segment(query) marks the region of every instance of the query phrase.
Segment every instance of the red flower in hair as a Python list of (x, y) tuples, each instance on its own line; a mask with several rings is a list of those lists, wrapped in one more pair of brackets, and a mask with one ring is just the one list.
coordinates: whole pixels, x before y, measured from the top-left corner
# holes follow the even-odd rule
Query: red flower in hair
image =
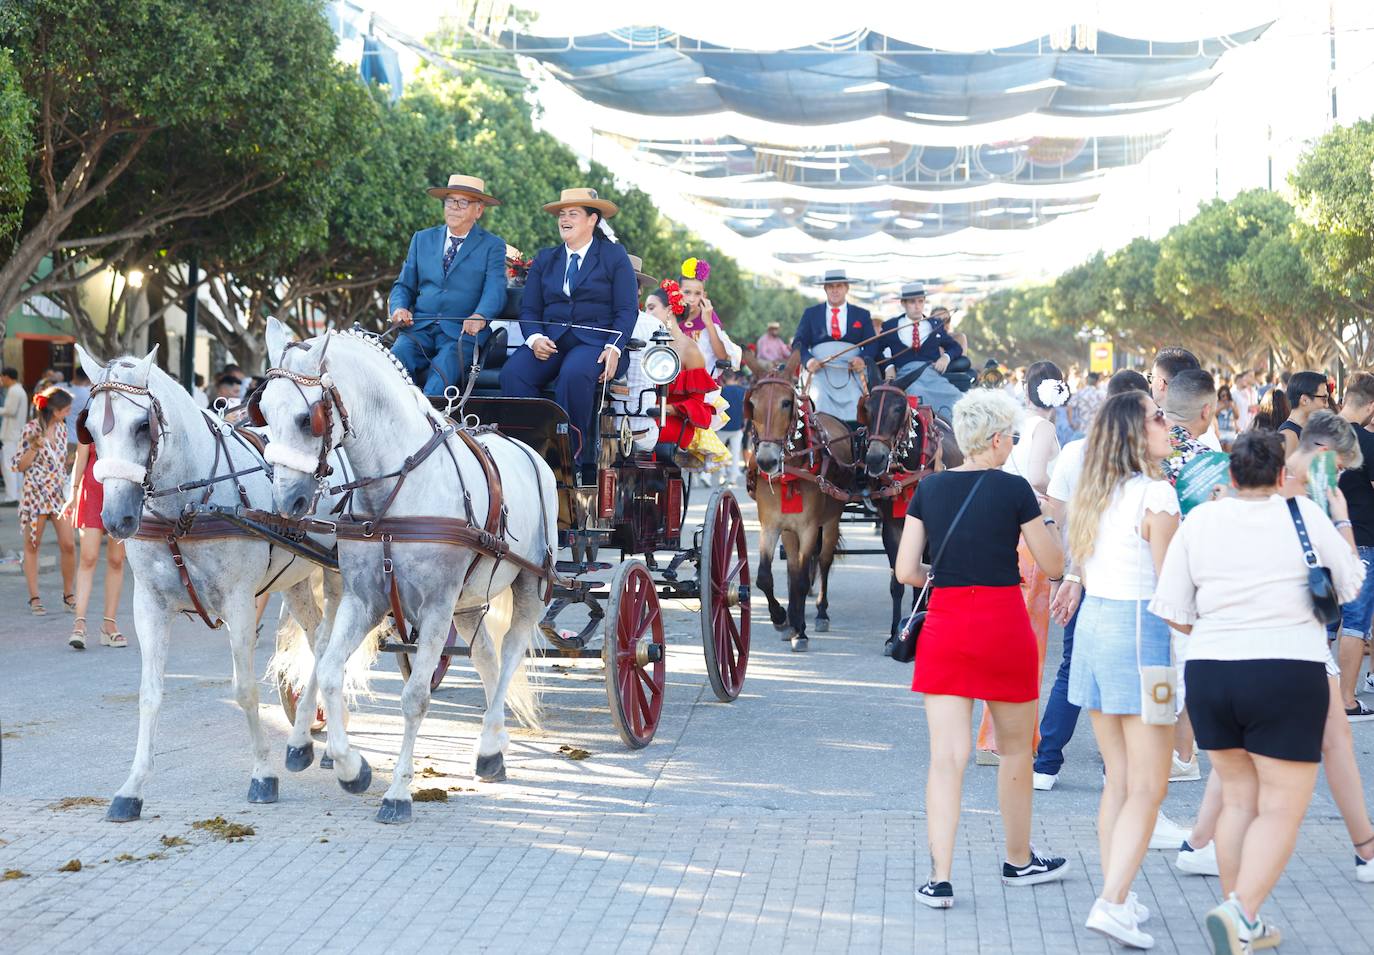
[(44, 394), (39, 394), (34, 397), (33, 402), (34, 405), (37, 410), (41, 411), (45, 409), (48, 402), (48, 396)]
[(686, 310), (685, 302), (678, 283), (671, 279), (664, 279), (660, 286), (667, 294), (669, 307), (675, 316), (681, 316)]

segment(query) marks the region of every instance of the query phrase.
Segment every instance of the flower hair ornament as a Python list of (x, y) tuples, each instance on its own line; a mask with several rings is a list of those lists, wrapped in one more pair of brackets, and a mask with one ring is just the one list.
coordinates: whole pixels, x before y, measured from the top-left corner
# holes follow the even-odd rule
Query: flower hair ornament
[(682, 278), (693, 279), (704, 282), (708, 279), (711, 269), (710, 264), (704, 260), (693, 257), (687, 259), (682, 263)]
[(671, 279), (666, 279), (661, 282), (660, 287), (667, 295), (669, 308), (675, 316), (680, 316), (685, 312), (686, 308), (683, 295), (677, 282)]
[(48, 403), (48, 396), (40, 393), (40, 394), (34, 396), (32, 404), (39, 411), (43, 411), (46, 407)]
[(1037, 391), (1037, 397), (1040, 405), (1047, 408), (1056, 408), (1065, 404), (1070, 396), (1070, 389), (1064, 381), (1059, 379), (1045, 379), (1038, 384)]

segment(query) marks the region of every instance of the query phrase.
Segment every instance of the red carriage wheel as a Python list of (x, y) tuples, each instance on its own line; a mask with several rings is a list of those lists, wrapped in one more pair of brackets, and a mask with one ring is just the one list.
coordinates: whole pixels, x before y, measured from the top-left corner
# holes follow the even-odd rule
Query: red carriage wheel
[[(300, 690), (293, 686), (284, 674), (278, 674), (277, 683), (280, 701), (288, 722), (294, 726), (300, 697)], [(315, 718), (311, 726), (311, 732), (318, 732), (324, 729), (327, 721), (322, 707), (317, 705)]]
[(663, 623), (656, 586), (644, 563), (639, 560), (628, 560), (619, 565), (612, 579), (606, 615), (603, 654), (607, 697), (613, 721), (623, 741), (633, 749), (644, 748), (653, 738), (660, 719), (666, 685), (666, 668)]
[(698, 562), (698, 575), (700, 590), (700, 616), (707, 671), (715, 695), (721, 702), (731, 702), (737, 698), (742, 688), (748, 661), (751, 619), (748, 553), (743, 521), (737, 500), (729, 490), (722, 488), (715, 491), (707, 506)]
[[(452, 658), (449, 653), (442, 653), (430, 680), (430, 689), (433, 693), (438, 689), (449, 667)], [(396, 655), (399, 669), (404, 680), (408, 681), (412, 673), (411, 654), (407, 652), (397, 652)], [(455, 626), (451, 621), (449, 631), (445, 644), (445, 651), (455, 647), (459, 638)], [(404, 642), (411, 644), (416, 642), (417, 633), (412, 627)]]

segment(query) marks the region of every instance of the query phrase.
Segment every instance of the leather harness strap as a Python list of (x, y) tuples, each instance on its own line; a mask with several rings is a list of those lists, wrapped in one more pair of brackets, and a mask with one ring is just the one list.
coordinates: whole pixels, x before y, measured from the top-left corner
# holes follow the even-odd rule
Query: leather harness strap
[(187, 593), (195, 612), (210, 629), (219, 629), (224, 621), (212, 618), (199, 597), (180, 549), (179, 541), (201, 541), (224, 538), (252, 536), (250, 532), (223, 518), (206, 515), (198, 515), (173, 521), (145, 512), (141, 517), (139, 526), (134, 535), (134, 539), (163, 542), (167, 545), (181, 582)]

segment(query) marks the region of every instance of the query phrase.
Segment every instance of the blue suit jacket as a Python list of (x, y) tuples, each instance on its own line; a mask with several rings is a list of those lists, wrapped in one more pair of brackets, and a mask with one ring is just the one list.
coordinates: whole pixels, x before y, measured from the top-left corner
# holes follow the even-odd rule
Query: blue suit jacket
[(881, 329), (883, 336), (878, 343), (877, 356), (890, 355), (895, 359), (893, 365), (899, 365), (911, 361), (932, 362), (938, 360), (943, 350), (952, 359), (960, 357), (963, 353), (963, 347), (949, 333), (942, 324), (917, 347), (909, 347), (900, 339), (899, 324), (909, 320), (904, 314), (884, 321)]
[[(598, 236), (593, 241), (570, 288), (571, 296), (562, 292), (566, 267), (566, 248), (563, 244), (541, 250), (535, 257), (528, 272), (520, 309), (521, 328), (526, 338), (541, 333), (557, 343), (566, 334), (581, 342), (602, 347), (609, 343), (624, 351), (638, 318), (638, 282), (626, 251), (622, 246)], [(607, 330), (610, 334), (577, 327), (573, 324)]]
[[(421, 326), (437, 319), (419, 317), (432, 314), (461, 320), (477, 314), (489, 321), (499, 316), (505, 304), (506, 288), (505, 241), (475, 224), (455, 255), (447, 276), (442, 266), (448, 226), (442, 225), (413, 234), (405, 262), (390, 294), (388, 315), (398, 308), (410, 309), (416, 315), (415, 326)], [(461, 321), (440, 321), (441, 330), (449, 337), (457, 339), (461, 332)]]
[[(800, 352), (803, 365), (812, 357), (810, 348), (819, 343), (833, 340), (830, 331), (830, 306), (826, 303), (820, 303), (807, 308), (803, 313), (793, 342), (793, 349)], [(870, 311), (849, 303), (842, 341), (855, 344), (873, 337), (876, 333)], [(877, 342), (870, 344), (855, 352), (853, 356), (871, 359), (877, 356)]]

